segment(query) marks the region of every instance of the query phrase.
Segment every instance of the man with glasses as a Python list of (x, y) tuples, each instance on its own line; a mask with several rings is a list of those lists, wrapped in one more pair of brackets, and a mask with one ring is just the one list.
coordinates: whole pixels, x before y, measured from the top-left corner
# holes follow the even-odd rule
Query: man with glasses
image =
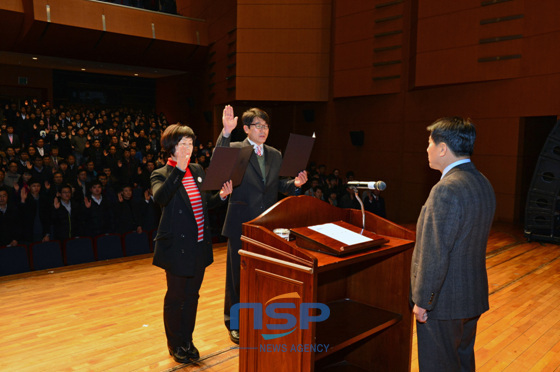
[(233, 130), (237, 125), (238, 117), (234, 117), (234, 112), (232, 107), (228, 105), (224, 108), (222, 120), (223, 129), (216, 143), (216, 147), (239, 147), (252, 146), (254, 150), (246, 169), (244, 177), (240, 185), (235, 187), (230, 197), (222, 234), (228, 238), (228, 243), (224, 313), (224, 320), (232, 342), (239, 344), (239, 330), (230, 328), (230, 308), (239, 302), (240, 288), (240, 257), (238, 252), (241, 247), (242, 224), (255, 218), (278, 201), (278, 192), (292, 194), (307, 181), (307, 173), (303, 171), (299, 173), (295, 179), (279, 179), (279, 172), (282, 161), (282, 156), (279, 150), (265, 144), (270, 130), (269, 117), (265, 111), (257, 108), (251, 108), (242, 115), (243, 128), (248, 137), (243, 142), (231, 142), (231, 135)]

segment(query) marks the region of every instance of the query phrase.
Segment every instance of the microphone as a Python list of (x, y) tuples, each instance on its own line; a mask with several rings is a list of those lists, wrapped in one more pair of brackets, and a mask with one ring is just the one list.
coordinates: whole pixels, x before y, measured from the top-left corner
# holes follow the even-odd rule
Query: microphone
[(363, 181), (350, 181), (346, 184), (349, 186), (353, 186), (360, 189), (366, 189), (377, 190), (382, 191), (386, 189), (386, 183), (382, 181), (371, 182)]

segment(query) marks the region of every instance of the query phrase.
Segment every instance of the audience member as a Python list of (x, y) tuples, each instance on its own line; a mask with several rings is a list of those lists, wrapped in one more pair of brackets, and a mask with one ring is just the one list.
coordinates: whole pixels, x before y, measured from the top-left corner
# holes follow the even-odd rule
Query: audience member
[(63, 160), (62, 159), (59, 155), (59, 150), (58, 146), (52, 146), (51, 148), (50, 155), (46, 158), (49, 158), (52, 164), (53, 171), (54, 170), (58, 170), (59, 168), (59, 162)]
[(21, 175), (18, 171), (18, 165), (16, 161), (10, 161), (8, 165), (8, 169), (6, 173), (5, 172), (4, 184), (12, 189), (16, 183), (17, 185), (17, 183), (21, 177)]
[(35, 143), (35, 149), (37, 153), (37, 154), (41, 156), (41, 158), (47, 155), (48, 155), (48, 153), (45, 147), (45, 143), (44, 138), (38, 138)]
[(29, 194), (24, 187), (21, 191), (20, 198), (21, 203), (20, 205), (22, 216), (22, 240), (28, 243), (50, 240), (51, 214), (51, 201), (48, 196), (43, 192), (40, 180), (32, 178), (29, 182)]
[(136, 231), (138, 233), (142, 233), (142, 219), (146, 204), (141, 201), (133, 200), (133, 191), (131, 185), (125, 185), (122, 189), (122, 191), (118, 193), (118, 202), (115, 209), (116, 213), (115, 214), (117, 224), (116, 228), (116, 232), (122, 234), (132, 231)]
[(70, 141), (72, 150), (78, 164), (81, 164), (83, 156), (86, 146), (86, 142), (88, 141), (83, 128), (79, 128), (76, 134), (71, 137)]
[(338, 196), (336, 192), (332, 191), (328, 194), (328, 198), (327, 202), (334, 206), (338, 206)]
[(0, 188), (8, 188), (9, 186), (5, 184), (5, 172), (4, 170), (0, 168)]
[(19, 212), (14, 203), (9, 203), (10, 192), (5, 188), (0, 188), (0, 246), (5, 246), (7, 245), (14, 246), (18, 245), (18, 241), (20, 236), (20, 227), (21, 225)]
[(52, 175), (52, 170), (45, 167), (43, 161), (43, 157), (37, 154), (33, 160), (33, 167), (31, 170), (32, 176), (36, 179), (42, 184), (46, 182), (50, 182)]
[(62, 241), (65, 239), (84, 235), (83, 232), (84, 219), (85, 215), (82, 210), (83, 208), (83, 204), (72, 199), (72, 187), (67, 184), (62, 186), (58, 196), (54, 197), (53, 202), (53, 216), (52, 220), (53, 234), (54, 239)]
[(87, 173), (85, 169), (80, 169), (77, 174), (77, 176), (72, 185), (75, 189), (74, 194), (74, 198), (79, 201), (83, 201), (86, 196), (88, 196), (87, 177)]
[(384, 199), (380, 195), (380, 190), (375, 190), (369, 191), (369, 190), (362, 193), (362, 198), (365, 210), (373, 213), (381, 217), (385, 218), (386, 216), (385, 203)]
[(84, 198), (86, 225), (86, 229), (85, 233), (90, 236), (95, 236), (108, 233), (114, 233), (114, 221), (113, 206), (107, 199), (102, 197), (102, 184), (98, 181), (94, 181), (90, 188), (91, 198)]
[(2, 135), (0, 135), (0, 151), (4, 151), (9, 147), (17, 148), (21, 148), (21, 143), (19, 135), (14, 133), (14, 129), (13, 125), (7, 125), (6, 129), (6, 133), (2, 133)]
[(346, 193), (340, 197), (340, 201), (339, 206), (341, 208), (348, 208), (357, 209), (361, 210), (361, 206), (358, 200), (357, 199), (353, 189), (349, 187), (346, 188)]

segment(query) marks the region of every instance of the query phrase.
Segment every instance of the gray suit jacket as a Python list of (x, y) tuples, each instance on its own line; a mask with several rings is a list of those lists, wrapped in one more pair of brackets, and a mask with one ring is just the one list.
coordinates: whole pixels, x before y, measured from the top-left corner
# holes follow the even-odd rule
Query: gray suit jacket
[[(264, 151), (266, 175), (266, 183), (263, 182), (263, 177), (257, 159), (257, 155), (253, 152), (240, 185), (234, 188), (230, 197), (222, 234), (229, 238), (240, 238), (242, 231), (242, 224), (255, 218), (266, 210), (278, 201), (278, 192), (292, 194), (295, 192), (294, 179), (279, 178), (279, 172), (282, 161), (282, 156), (279, 150), (265, 144), (263, 147)], [(239, 148), (251, 145), (247, 139), (241, 142), (230, 142), (231, 137), (225, 138), (221, 133), (216, 143), (216, 147), (235, 147)]]
[(478, 316), (489, 309), (488, 294), (488, 283), (486, 269), (486, 249), (488, 237), (495, 210), (495, 196), (491, 184), (475, 167), (472, 162), (454, 167), (433, 187), (427, 200), (421, 211), (417, 224), (417, 239), (412, 259), (411, 274), (411, 303), (428, 310), (430, 319), (464, 319)]

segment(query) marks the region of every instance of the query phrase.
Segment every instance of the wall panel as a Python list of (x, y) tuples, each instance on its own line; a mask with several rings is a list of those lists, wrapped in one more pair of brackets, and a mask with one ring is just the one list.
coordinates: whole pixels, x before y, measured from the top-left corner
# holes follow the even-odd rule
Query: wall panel
[(335, 1), (335, 13), (333, 65), (333, 97), (345, 97), (376, 94), (394, 93), (399, 92), (404, 81), (406, 52), (403, 43), (408, 38), (409, 26), (405, 25), (406, 13), (409, 6), (408, 1), (388, 1), (354, 2), (347, 10), (348, 2)]
[(234, 35), (235, 42), (232, 46), (229, 54), (230, 64), (235, 63), (235, 72), (229, 75), (227, 87), (229, 93), (227, 97), (239, 100), (255, 99), (260, 100), (293, 101), (327, 101), (329, 96), (329, 78), (331, 31), (331, 8), (330, 1), (294, 1), (280, 2), (260, 0), (262, 1), (237, 1), (237, 23)]

